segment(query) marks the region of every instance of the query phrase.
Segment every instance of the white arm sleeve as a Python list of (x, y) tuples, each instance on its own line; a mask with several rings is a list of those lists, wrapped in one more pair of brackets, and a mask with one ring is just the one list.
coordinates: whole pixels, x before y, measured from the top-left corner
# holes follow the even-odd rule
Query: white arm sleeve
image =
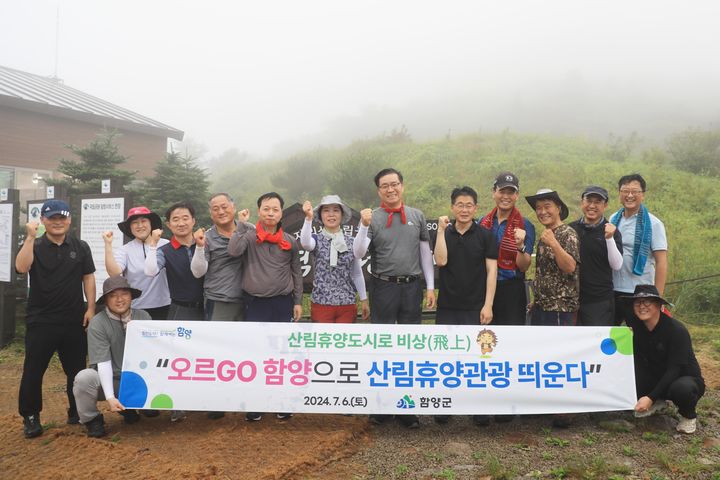
[(109, 360), (97, 364), (98, 372), (103, 392), (106, 400), (111, 399), (115, 397), (114, 392), (113, 378), (113, 374), (111, 360)]
[(621, 253), (618, 249), (616, 244), (614, 238), (610, 238), (606, 240), (608, 256), (608, 261), (610, 266), (612, 270), (617, 271), (621, 269), (623, 262), (623, 257)]
[(366, 287), (361, 265), (361, 259), (355, 258), (352, 265), (352, 280), (355, 286), (359, 296), (360, 300), (365, 301), (367, 297)]
[(304, 250), (311, 252), (315, 249), (316, 245), (315, 240), (312, 235), (312, 221), (306, 218), (300, 233), (300, 242)]
[(157, 260), (157, 247), (153, 247), (149, 246), (147, 249), (144, 267), (145, 274), (149, 276), (154, 276), (158, 274), (159, 270)]
[(361, 223), (359, 227), (358, 232), (355, 238), (353, 246), (353, 252), (356, 259), (362, 259), (365, 255), (370, 244), (370, 240), (367, 236), (369, 228)]
[(195, 278), (200, 278), (206, 274), (208, 267), (208, 263), (205, 257), (205, 247), (200, 247), (196, 246), (195, 252), (194, 252), (190, 267), (192, 273)]
[(425, 277), (426, 285), (427, 290), (434, 290), (434, 271), (432, 253), (430, 248), (429, 241), (421, 241), (420, 245), (421, 265), (424, 277)]

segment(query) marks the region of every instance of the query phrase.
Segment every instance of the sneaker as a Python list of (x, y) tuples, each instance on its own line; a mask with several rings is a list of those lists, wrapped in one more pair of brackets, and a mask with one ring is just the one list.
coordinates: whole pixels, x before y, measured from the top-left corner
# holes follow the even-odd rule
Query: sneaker
[(643, 418), (662, 413), (662, 412), (668, 408), (668, 404), (666, 400), (658, 399), (652, 405), (648, 410), (644, 412), (640, 412), (634, 411), (633, 413), (635, 418)]
[(171, 422), (178, 422), (184, 420), (187, 416), (185, 411), (179, 410), (172, 410), (171, 413), (170, 418)]
[(676, 430), (681, 433), (690, 434), (694, 433), (696, 430), (696, 418), (689, 419), (684, 417), (681, 414), (679, 417), (679, 421), (676, 427)]
[(80, 423), (80, 419), (76, 409), (70, 408), (67, 411), (67, 419), (66, 423), (69, 425), (76, 425)]
[(435, 415), (434, 418), (435, 423), (443, 425), (449, 423), (451, 416), (449, 415)]
[(207, 413), (207, 417), (212, 420), (215, 420), (223, 418), (225, 416), (225, 412), (220, 412), (212, 411)]
[(248, 412), (245, 417), (247, 422), (248, 421), (259, 421), (261, 420), (263, 415), (262, 413), (252, 412)]
[(157, 417), (161, 414), (158, 410), (141, 410), (140, 413), (144, 416), (148, 418), (152, 418)]
[(87, 436), (93, 438), (98, 438), (104, 436), (106, 433), (104, 426), (104, 419), (102, 414), (98, 414), (97, 416), (85, 424), (87, 431)]
[(39, 414), (30, 415), (24, 416), (24, 436), (29, 439), (34, 438), (39, 436), (43, 433), (43, 429), (40, 423), (40, 419)]
[(419, 417), (415, 415), (398, 415), (397, 417), (400, 424), (405, 427), (409, 429), (415, 429), (420, 428)]
[(125, 424), (130, 425), (137, 423), (140, 419), (140, 414), (136, 411), (138, 410), (130, 409), (119, 412), (123, 419)]
[(490, 425), (491, 417), (488, 415), (474, 415), (473, 418), (473, 422), (475, 426), (485, 427)]
[(281, 420), (285, 420), (289, 419), (294, 416), (293, 415), (292, 413), (278, 413), (277, 412), (276, 417)]

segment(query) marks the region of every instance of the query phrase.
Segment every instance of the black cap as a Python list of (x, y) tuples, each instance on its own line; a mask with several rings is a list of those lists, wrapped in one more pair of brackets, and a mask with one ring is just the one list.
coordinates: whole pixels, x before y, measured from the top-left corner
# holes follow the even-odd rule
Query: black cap
[(673, 305), (661, 296), (655, 285), (646, 284), (644, 285), (640, 285), (636, 285), (633, 296), (627, 295), (621, 296), (622, 299), (628, 301), (634, 301), (635, 299), (648, 298), (654, 298), (659, 300), (662, 304)]
[(602, 187), (594, 185), (586, 187), (581, 196), (583, 199), (590, 195), (596, 195), (602, 197), (604, 201), (608, 202), (609, 196), (607, 190)]
[(509, 172), (501, 172), (496, 178), (493, 185), (494, 189), (500, 189), (508, 187), (512, 187), (517, 191), (519, 191), (519, 179), (513, 173)]

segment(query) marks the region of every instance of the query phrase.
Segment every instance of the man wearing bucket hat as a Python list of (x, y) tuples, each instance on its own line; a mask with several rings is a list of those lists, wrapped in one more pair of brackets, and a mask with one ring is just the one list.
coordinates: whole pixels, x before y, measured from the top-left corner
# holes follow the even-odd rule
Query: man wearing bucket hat
[[(70, 209), (65, 201), (53, 199), (45, 202), (41, 209), (41, 220), (46, 233), (37, 239), (38, 222), (29, 222), (26, 226), (26, 237), (14, 263), (17, 273), (29, 273), (30, 283), (26, 322), (25, 357), (19, 393), (19, 413), (24, 417), (24, 433), (26, 438), (38, 437), (43, 432), (39, 415), (42, 408), (42, 379), (52, 357), (56, 350), (67, 379), (66, 385), (69, 404), (67, 423), (78, 424), (77, 408), (72, 392), (72, 386), (75, 375), (85, 367), (86, 343), (84, 328), (95, 314), (95, 268), (90, 249), (86, 242), (68, 235), (71, 222)], [(88, 300), (86, 308), (83, 298), (83, 292)]]
[(531, 317), (531, 325), (560, 326), (574, 325), (579, 304), (579, 288), (578, 265), (580, 261), (579, 242), (576, 232), (569, 226), (563, 223), (569, 213), (566, 205), (557, 192), (550, 189), (541, 189), (534, 195), (526, 196), (526, 200), (535, 211), (539, 222), (546, 228), (540, 236), (537, 248), (535, 277), (533, 285), (534, 291), (534, 300)]
[[(364, 279), (361, 267), (361, 259), (355, 258), (353, 252), (353, 237), (343, 234), (342, 225), (350, 222), (351, 212), (338, 195), (327, 195), (322, 198), (320, 204), (314, 209), (309, 201), (304, 202), (303, 207), (306, 217), (300, 233), (300, 243), (306, 251), (315, 253), (313, 285), (310, 316), (312, 321), (324, 323), (353, 323), (357, 317), (356, 292), (359, 296), (362, 306), (362, 319), (368, 319), (369, 309)], [(322, 229), (316, 235), (312, 231), (313, 220), (323, 225)]]
[[(112, 242), (113, 238), (112, 231), (103, 232), (103, 237), (105, 245), (105, 264), (108, 275), (113, 276), (124, 275), (132, 286), (142, 291), (142, 295), (133, 301), (133, 308), (145, 310), (154, 320), (162, 320), (166, 319), (170, 302), (170, 297), (165, 269), (152, 277), (145, 275), (144, 265), (149, 249), (149, 239), (153, 230), (162, 229), (162, 221), (160, 216), (143, 206), (132, 207), (128, 212), (126, 220), (117, 224), (120, 231), (132, 240), (125, 244), (119, 249), (113, 252)], [(161, 247), (169, 242), (165, 239), (160, 239), (157, 246)]]
[(605, 219), (604, 214), (609, 198), (607, 190), (599, 186), (586, 187), (581, 196), (581, 208), (583, 216), (569, 225), (577, 232), (580, 243), (580, 286), (578, 318), (578, 325), (587, 326), (612, 326), (615, 321), (615, 299), (613, 287), (613, 272), (622, 268), (622, 240), (619, 230)]
[(696, 432), (696, 405), (706, 389), (699, 365), (693, 351), (690, 335), (683, 324), (662, 311), (663, 304), (670, 304), (660, 295), (655, 285), (636, 285), (634, 294), (621, 297), (632, 308), (633, 314), (627, 318), (627, 325), (633, 329), (633, 345), (636, 385), (638, 401), (634, 409), (636, 417), (646, 417), (663, 410), (667, 405), (666, 400), (670, 400), (678, 407), (679, 421), (676, 427), (678, 432), (690, 434)]
[(88, 437), (100, 437), (105, 435), (104, 418), (97, 408), (97, 401), (105, 399), (111, 412), (119, 412), (124, 418), (125, 423), (130, 424), (137, 422), (140, 418), (136, 410), (126, 410), (115, 396), (119, 389), (127, 324), (133, 320), (151, 320), (150, 315), (143, 310), (131, 308), (131, 302), (141, 297), (141, 291), (131, 287), (127, 279), (121, 276), (108, 277), (103, 284), (103, 294), (97, 301), (97, 305), (106, 305), (105, 309), (93, 317), (87, 332), (89, 361), (91, 368), (83, 370), (76, 375), (73, 387), (73, 391), (77, 404), (80, 421), (86, 428)]

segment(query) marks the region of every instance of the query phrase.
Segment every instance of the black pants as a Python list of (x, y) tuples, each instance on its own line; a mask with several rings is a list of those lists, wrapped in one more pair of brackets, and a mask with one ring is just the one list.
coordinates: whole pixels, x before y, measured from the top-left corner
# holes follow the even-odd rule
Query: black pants
[(626, 322), (626, 318), (632, 318), (634, 314), (633, 307), (633, 302), (627, 300), (621, 297), (632, 296), (632, 293), (628, 293), (616, 291), (614, 292), (615, 302), (615, 326), (619, 326)]
[(577, 324), (581, 326), (611, 326), (615, 325), (615, 297), (590, 303), (581, 301), (577, 317)]
[[(686, 418), (696, 418), (697, 414), (695, 409), (698, 402), (705, 392), (705, 385), (702, 378), (687, 376), (682, 376), (672, 382), (665, 392), (661, 392), (660, 398), (672, 401), (678, 408), (679, 414)], [(653, 390), (659, 379), (649, 375), (640, 368), (636, 367), (636, 385), (638, 398), (645, 396)]]
[(77, 373), (86, 367), (87, 341), (84, 329), (81, 323), (69, 325), (39, 324), (35, 323), (27, 326), (25, 340), (25, 356), (22, 376), (19, 393), (19, 413), (23, 416), (39, 413), (42, 409), (42, 382), (44, 374), (53, 355), (56, 351), (67, 379), (66, 388), (70, 408), (75, 412), (76, 408), (75, 400), (72, 391), (74, 379)]
[(528, 301), (526, 293), (524, 280), (520, 279), (497, 281), (496, 291), (493, 306), (493, 325), (525, 325), (526, 321), (527, 307)]
[(480, 310), (455, 310), (440, 308), (438, 308), (436, 312), (436, 319), (435, 323), (438, 325), (480, 325)]
[(372, 277), (373, 290), (370, 296), (371, 312), (371, 324), (421, 324), (423, 295), (422, 285), (419, 279), (409, 283), (394, 283)]

